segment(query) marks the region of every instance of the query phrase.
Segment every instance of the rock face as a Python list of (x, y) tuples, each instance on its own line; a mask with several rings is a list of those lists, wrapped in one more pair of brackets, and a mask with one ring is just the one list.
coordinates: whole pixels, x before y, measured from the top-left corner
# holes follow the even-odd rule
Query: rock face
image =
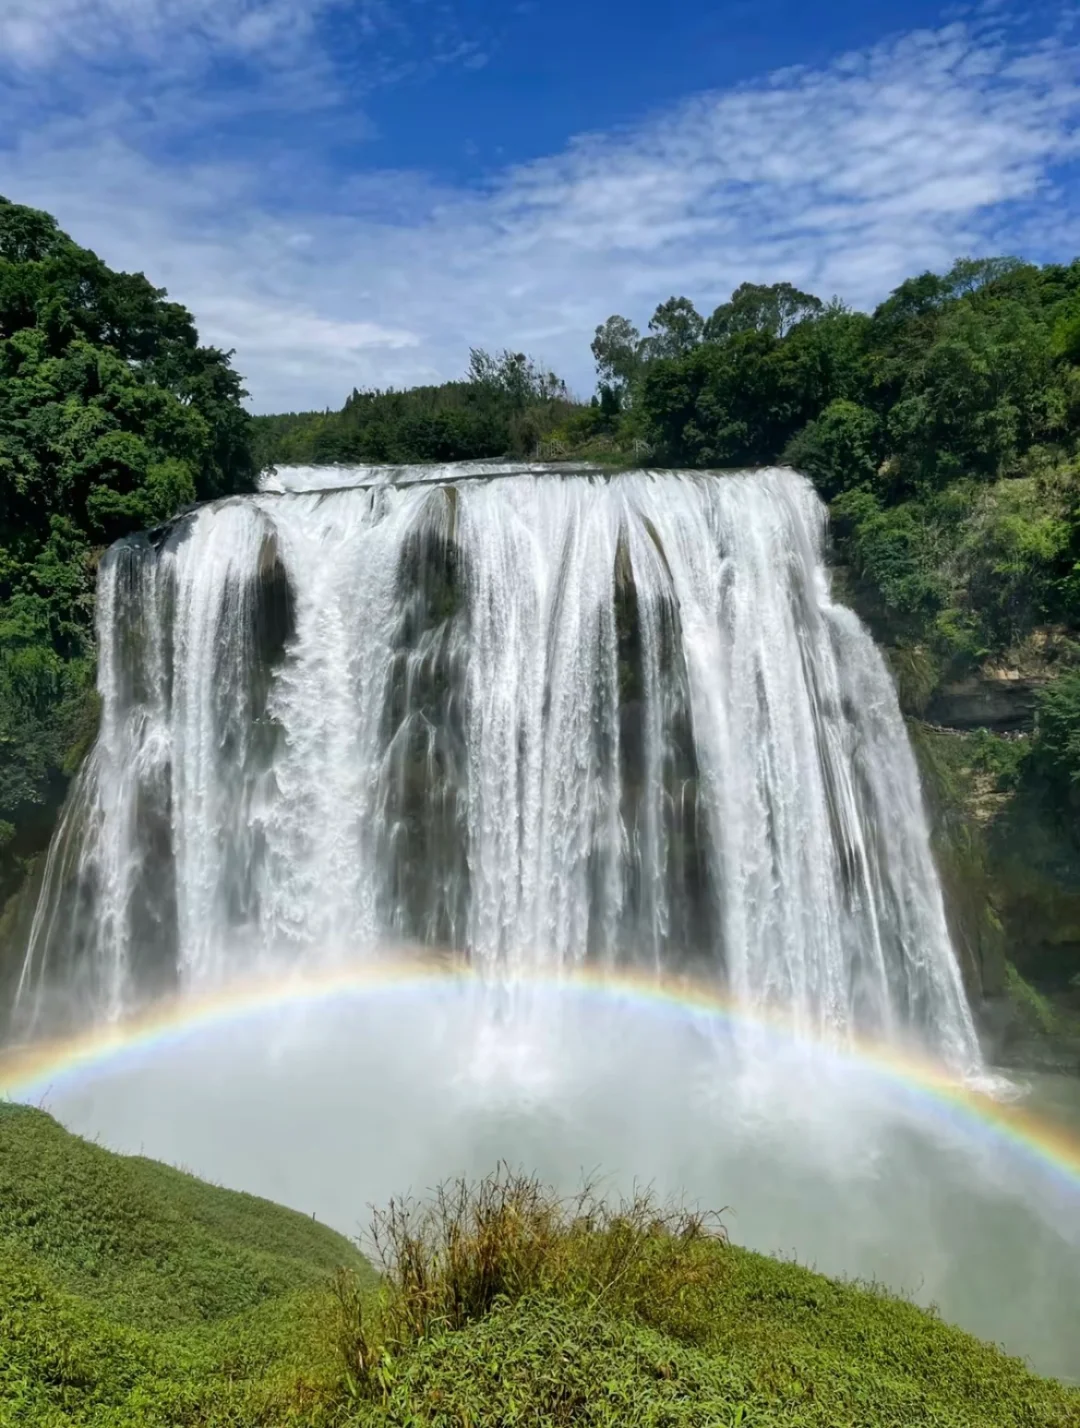
[[(912, 720), (912, 740), (918, 753), (951, 932), (979, 1020), (986, 1053), (995, 1063), (1071, 1072), (1080, 1069), (1080, 853), (1073, 820), (1036, 762), (1024, 757), (1031, 740), (1013, 726), (990, 728), (991, 740), (959, 725), (957, 704), (943, 711), (947, 696), (943, 695), (937, 709), (952, 720), (952, 728)], [(991, 688), (979, 711), (1007, 706), (1008, 691), (1032, 688), (1033, 680), (982, 681)], [(989, 722), (983, 717), (973, 728), (986, 731)]]
[(944, 685), (935, 693), (927, 705), (925, 716), (929, 722), (940, 726), (964, 731), (984, 728), (996, 733), (1028, 732), (1033, 728), (1038, 694), (1047, 682), (1045, 678), (1024, 676), (1017, 670), (982, 671), (978, 676)]

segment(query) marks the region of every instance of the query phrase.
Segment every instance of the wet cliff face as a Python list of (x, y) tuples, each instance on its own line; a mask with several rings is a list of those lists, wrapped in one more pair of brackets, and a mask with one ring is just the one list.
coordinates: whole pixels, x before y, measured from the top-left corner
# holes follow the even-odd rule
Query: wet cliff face
[(1060, 667), (1061, 638), (1057, 631), (1037, 631), (1011, 661), (999, 661), (928, 689), (911, 680), (910, 650), (890, 650), (919, 761), (932, 821), (933, 839), (953, 937), (992, 1052), (1005, 1060), (1080, 1070), (1080, 791), (1067, 791), (1040, 763), (1033, 745), (1037, 695)]
[(935, 690), (924, 710), (925, 719), (932, 724), (961, 732), (984, 729), (996, 734), (1030, 734), (1034, 724), (1038, 693), (1047, 684), (1044, 675), (1026, 675), (1014, 668), (999, 667), (985, 670), (965, 678), (944, 683)]

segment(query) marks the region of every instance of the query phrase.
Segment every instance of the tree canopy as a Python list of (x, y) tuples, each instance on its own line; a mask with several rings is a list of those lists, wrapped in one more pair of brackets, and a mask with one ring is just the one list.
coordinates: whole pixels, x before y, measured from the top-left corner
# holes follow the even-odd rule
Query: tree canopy
[(402, 390), (354, 390), (340, 411), (254, 418), (259, 464), (344, 462), (401, 464), (532, 455), (537, 442), (575, 407), (561, 378), (523, 353), (507, 351), (495, 354), (473, 347), (466, 377), (462, 380)]

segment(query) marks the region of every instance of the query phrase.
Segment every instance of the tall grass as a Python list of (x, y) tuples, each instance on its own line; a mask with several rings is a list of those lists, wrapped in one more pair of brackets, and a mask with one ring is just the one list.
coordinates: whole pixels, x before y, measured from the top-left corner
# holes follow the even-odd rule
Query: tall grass
[(502, 1305), (547, 1293), (590, 1307), (605, 1307), (650, 1323), (661, 1316), (667, 1329), (682, 1327), (681, 1337), (695, 1339), (695, 1326), (705, 1322), (706, 1300), (725, 1273), (725, 1260), (715, 1252), (728, 1241), (721, 1214), (659, 1204), (650, 1190), (642, 1189), (611, 1204), (589, 1182), (574, 1196), (562, 1197), (550, 1186), (503, 1163), (476, 1184), (460, 1179), (441, 1185), (427, 1204), (399, 1198), (373, 1215), (369, 1252), (383, 1274), (378, 1295), (365, 1294), (353, 1274), (341, 1271), (336, 1278), (337, 1340), (349, 1387), (357, 1395), (374, 1396), (385, 1390), (395, 1358), (437, 1332), (461, 1329)]

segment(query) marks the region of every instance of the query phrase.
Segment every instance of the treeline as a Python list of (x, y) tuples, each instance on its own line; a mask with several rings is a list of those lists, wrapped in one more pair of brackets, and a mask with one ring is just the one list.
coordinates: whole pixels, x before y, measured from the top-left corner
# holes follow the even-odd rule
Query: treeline
[(354, 390), (341, 411), (270, 416), (254, 418), (256, 454), (261, 467), (277, 464), (358, 463), (390, 464), (532, 455), (538, 443), (576, 408), (561, 380), (525, 355), (506, 351), (495, 355), (473, 348), (468, 372), (463, 380), (402, 390)]
[(242, 385), (226, 353), (200, 344), (191, 315), (140, 274), (117, 273), (61, 232), (50, 215), (0, 199), (0, 895), (10, 886), (22, 859), (45, 841), (69, 775), (95, 730), (93, 610), (97, 560), (103, 548), (124, 533), (159, 523), (193, 501), (251, 486), (255, 469), (250, 418), (241, 407)]
[[(1074, 375), (1080, 356), (1080, 263), (1042, 268), (1012, 259), (960, 260), (945, 276), (926, 273), (902, 284), (870, 315), (801, 292), (790, 285), (743, 285), (706, 320), (687, 298), (673, 298), (656, 309), (646, 337), (617, 315), (598, 328), (592, 346), (600, 381), (600, 408), (635, 415), (634, 425), (651, 438), (669, 463), (703, 466), (755, 465), (789, 456), (811, 462), (827, 496), (872, 478), (886, 465), (881, 493), (894, 496), (939, 487), (960, 476), (985, 478), (1021, 474), (1021, 459), (1036, 445), (1059, 451), (1075, 442), (1078, 412)], [(824, 427), (807, 428), (827, 413)]]

